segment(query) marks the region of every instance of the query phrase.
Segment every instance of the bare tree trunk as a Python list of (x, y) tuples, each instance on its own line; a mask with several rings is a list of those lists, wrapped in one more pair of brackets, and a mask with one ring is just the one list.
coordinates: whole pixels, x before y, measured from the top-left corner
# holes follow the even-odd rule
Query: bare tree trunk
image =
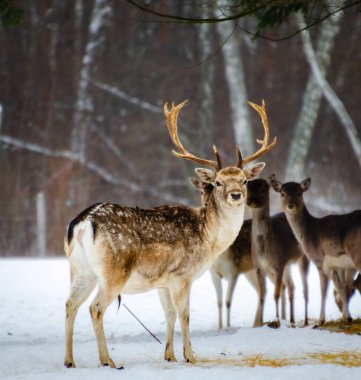
[(243, 66), (239, 41), (234, 31), (235, 25), (233, 22), (222, 22), (217, 24), (217, 30), (222, 40), (227, 42), (222, 46), (222, 51), (224, 59), (226, 81), (228, 85), (230, 96), (231, 117), (232, 117), (235, 141), (245, 155), (251, 154), (254, 150), (254, 145), (253, 132), (251, 126), (249, 112), (249, 107), (247, 103), (247, 94), (244, 70)]
[(2, 126), (3, 114), (3, 106), (0, 102), (0, 135), (1, 133)]
[[(302, 34), (304, 51), (310, 65), (314, 77), (325, 98), (338, 116), (341, 122), (344, 127), (352, 148), (357, 158), (358, 163), (361, 167), (361, 144), (356, 127), (353, 122), (343, 103), (332, 88), (323, 74), (313, 48), (309, 32), (307, 30)], [(300, 14), (298, 19), (301, 29), (305, 26), (303, 18)]]
[(43, 257), (45, 257), (47, 252), (46, 247), (46, 205), (44, 192), (39, 192), (37, 195), (36, 199), (37, 221), (37, 234), (38, 252), (38, 256)]
[[(301, 180), (304, 176), (304, 170), (307, 156), (312, 139), (315, 127), (323, 92), (318, 83), (312, 71), (307, 83), (303, 99), (303, 103), (295, 126), (294, 135), (290, 146), (285, 173), (286, 180)], [(316, 56), (320, 72), (325, 78), (330, 65), (331, 55), (334, 44), (335, 37), (339, 30), (340, 21), (341, 17), (337, 16), (331, 16), (328, 20), (324, 21), (321, 28), (317, 46)]]
[(103, 42), (103, 28), (111, 12), (111, 6), (109, 0), (95, 0), (89, 27), (89, 32), (88, 39), (84, 55), (82, 61), (82, 65), (78, 87), (75, 109), (73, 134), (72, 139), (72, 150), (78, 152), (81, 161), (86, 159), (86, 140), (87, 130), (92, 121), (93, 102), (89, 90), (91, 75), (96, 62), (96, 54), (100, 44)]
[(201, 150), (202, 154), (208, 153), (210, 148), (214, 144), (213, 137), (213, 119), (214, 99), (213, 94), (214, 72), (214, 60), (208, 60), (212, 53), (212, 39), (211, 37), (213, 28), (208, 24), (202, 24), (199, 28), (199, 57), (202, 67), (199, 83), (199, 102), (200, 106), (199, 119), (199, 136), (198, 141), (202, 141)]
[[(75, 107), (73, 129), (71, 139), (71, 152), (79, 157), (79, 161), (84, 164), (87, 159), (86, 151), (87, 143), (87, 138), (88, 132), (92, 125), (93, 111), (93, 100), (89, 90), (90, 85), (91, 75), (95, 68), (98, 50), (104, 39), (103, 30), (106, 23), (112, 12), (110, 0), (95, 0), (90, 21), (87, 42), (82, 60), (78, 85)], [(76, 185), (73, 180), (69, 185), (68, 205), (72, 205), (76, 200)], [(82, 1), (77, 1), (76, 6), (76, 28), (80, 31), (80, 24), (82, 17)]]

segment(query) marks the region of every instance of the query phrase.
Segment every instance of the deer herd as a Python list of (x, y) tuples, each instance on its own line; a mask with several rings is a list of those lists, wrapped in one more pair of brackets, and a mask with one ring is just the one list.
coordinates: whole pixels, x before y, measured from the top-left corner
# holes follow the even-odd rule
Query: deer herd
[[(227, 323), (229, 327), (232, 298), (238, 276), (243, 273), (258, 293), (258, 305), (253, 326), (262, 326), (267, 276), (274, 284), (275, 320), (279, 320), (279, 303), (281, 299), (281, 319), (286, 315), (286, 289), (288, 293), (290, 324), (295, 326), (294, 307), (294, 285), (290, 268), (293, 263), (298, 263), (302, 280), (305, 306), (304, 325), (308, 325), (308, 288), (307, 277), (310, 259), (316, 266), (320, 275), (321, 291), (321, 308), (319, 322), (325, 322), (325, 301), (329, 278), (334, 282), (336, 300), (341, 308), (344, 320), (352, 321), (347, 302), (355, 288), (361, 289), (360, 275), (354, 282), (354, 274), (361, 271), (361, 210), (349, 214), (316, 218), (310, 214), (303, 200), (303, 194), (310, 187), (311, 181), (280, 183), (273, 174), (269, 181), (257, 178), (266, 163), (251, 163), (275, 147), (276, 137), (271, 143), (265, 105), (249, 104), (260, 114), (264, 131), (264, 138), (256, 141), (262, 146), (253, 154), (244, 158), (237, 146), (236, 165), (223, 167), (218, 149), (213, 145), (215, 161), (197, 157), (184, 148), (179, 138), (177, 124), (179, 113), (187, 101), (169, 109), (166, 102), (164, 109), (169, 135), (177, 150), (172, 152), (179, 158), (190, 160), (208, 168), (195, 168), (198, 178), (190, 179), (201, 195), (202, 207), (165, 206), (148, 209), (132, 208), (109, 203), (98, 203), (81, 212), (69, 223), (64, 241), (64, 247), (70, 266), (71, 290), (66, 305), (66, 350), (64, 363), (66, 367), (75, 367), (73, 355), (73, 328), (78, 309), (97, 286), (97, 292), (90, 306), (90, 313), (97, 342), (101, 365), (116, 367), (108, 352), (103, 325), (104, 314), (108, 306), (123, 293), (138, 293), (157, 288), (167, 322), (165, 360), (176, 361), (173, 344), (175, 322), (178, 316), (182, 333), (184, 359), (192, 364), (196, 361), (191, 345), (189, 327), (191, 286), (194, 280), (210, 269), (218, 300), (218, 326), (222, 329), (222, 278), (227, 280), (228, 288), (226, 297)], [(270, 186), (280, 194), (283, 213), (270, 215)], [(246, 204), (252, 209), (252, 219), (244, 220)]]

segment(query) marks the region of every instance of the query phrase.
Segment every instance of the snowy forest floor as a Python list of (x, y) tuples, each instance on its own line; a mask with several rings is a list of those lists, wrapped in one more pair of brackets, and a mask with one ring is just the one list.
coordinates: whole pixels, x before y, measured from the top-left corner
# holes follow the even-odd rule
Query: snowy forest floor
[[(267, 376), (279, 379), (303, 380), (307, 377), (314, 379), (350, 379), (359, 377), (361, 362), (361, 337), (307, 327), (290, 328), (287, 322), (282, 322), (280, 329), (252, 328), (257, 299), (256, 293), (241, 275), (234, 297), (231, 322), (233, 327), (228, 330), (217, 331), (217, 316), (215, 292), (208, 271), (193, 284), (191, 300), (191, 335), (193, 349), (199, 361), (194, 365), (184, 363), (179, 322), (176, 326), (175, 347), (178, 363), (163, 362), (166, 323), (156, 291), (130, 296), (124, 294), (122, 300), (164, 344), (159, 344), (145, 331), (123, 306), (117, 311), (116, 301), (109, 308), (105, 317), (105, 329), (111, 356), (117, 365), (126, 367), (122, 371), (99, 367), (96, 342), (88, 310), (90, 299), (81, 307), (75, 324), (74, 353), (77, 369), (63, 368), (65, 303), (69, 290), (69, 271), (66, 259), (0, 259), (0, 379), (52, 380), (63, 379), (143, 379), (205, 379), (234, 378), (263, 379)], [(319, 313), (319, 279), (313, 267), (309, 276), (310, 295), (309, 316), (315, 320)], [(303, 313), (303, 300), (301, 284), (297, 269), (293, 267), (296, 286), (296, 317), (298, 326), (302, 325)], [(327, 319), (339, 319), (340, 314), (334, 302), (331, 287), (327, 303)], [(269, 284), (266, 305), (265, 320), (272, 320), (274, 316), (274, 307), (272, 299), (273, 288)], [(350, 310), (354, 318), (361, 318), (361, 299), (358, 293), (351, 300)]]

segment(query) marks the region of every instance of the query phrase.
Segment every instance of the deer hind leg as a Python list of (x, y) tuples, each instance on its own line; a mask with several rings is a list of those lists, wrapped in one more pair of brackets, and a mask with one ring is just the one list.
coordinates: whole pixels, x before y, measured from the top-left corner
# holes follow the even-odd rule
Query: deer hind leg
[(328, 277), (326, 276), (321, 268), (318, 268), (320, 278), (321, 296), (321, 307), (319, 320), (319, 324), (323, 324), (325, 321), (325, 313), (326, 301), (327, 293), (329, 282)]
[[(334, 286), (334, 292), (333, 290), (335, 302), (338, 307), (339, 310), (342, 314), (343, 310), (343, 299), (339, 291), (338, 286), (337, 287), (335, 283)], [(344, 271), (340, 269), (339, 271), (338, 269), (338, 273), (341, 279), (341, 276), (345, 281), (345, 275)]]
[(192, 351), (190, 338), (189, 327), (190, 310), (189, 309), (190, 295), (191, 285), (191, 281), (179, 281), (170, 288), (170, 295), (178, 315), (180, 321), (182, 333), (183, 341), (183, 352), (185, 360), (190, 363), (194, 364), (196, 361), (195, 357)]
[(77, 275), (72, 274), (71, 287), (70, 295), (66, 303), (66, 351), (65, 355), (64, 364), (67, 368), (75, 368), (75, 363), (73, 357), (73, 336), (74, 322), (79, 308), (83, 302), (87, 299), (97, 283), (95, 277), (89, 274), (85, 276), (86, 271), (82, 271), (82, 275), (75, 276)]
[(353, 285), (354, 289), (357, 289), (361, 295), (361, 274), (359, 273), (357, 277), (353, 282)]
[(218, 275), (212, 268), (210, 269), (211, 277), (212, 281), (215, 288), (217, 298), (218, 314), (218, 328), (220, 331), (223, 327), (222, 308), (222, 301), (223, 303), (222, 296), (222, 279), (220, 275)]
[(169, 289), (165, 288), (159, 288), (158, 291), (161, 303), (166, 317), (167, 323), (167, 333), (165, 354), (164, 357), (166, 361), (173, 361), (171, 362), (177, 361), (174, 352), (174, 328), (176, 320), (177, 314), (172, 301), (170, 294)]
[(346, 288), (347, 300), (349, 302), (351, 298), (354, 294), (355, 290), (354, 285), (354, 278), (356, 271), (351, 269), (346, 269), (345, 272), (345, 284)]
[(227, 328), (231, 327), (230, 326), (230, 317), (232, 300), (234, 292), (238, 277), (238, 275), (232, 275), (230, 279), (228, 281), (228, 285), (226, 298), (227, 318)]
[(352, 322), (352, 318), (348, 308), (348, 300), (346, 288), (345, 278), (345, 274), (344, 270), (333, 270), (332, 273), (332, 279), (337, 290), (341, 298), (342, 302), (342, 316), (344, 320), (348, 322)]
[(307, 279), (309, 271), (309, 266), (310, 262), (306, 256), (302, 256), (298, 262), (299, 266), (299, 269), (301, 277), (303, 287), (304, 303), (305, 308), (304, 313), (304, 326), (308, 326), (309, 323), (308, 318), (308, 306), (309, 300), (308, 281)]
[(266, 280), (264, 272), (259, 268), (258, 269), (257, 267), (256, 272), (258, 295), (258, 305), (256, 314), (256, 318), (254, 322), (254, 327), (260, 327), (263, 325), (263, 321), (264, 305), (266, 294)]
[(283, 279), (286, 285), (288, 292), (290, 308), (290, 320), (291, 326), (295, 327), (294, 310), (294, 283), (291, 275), (290, 268), (291, 267), (286, 267), (284, 271)]
[(104, 332), (103, 321), (104, 315), (107, 308), (112, 302), (121, 292), (123, 285), (113, 286), (109, 284), (99, 284), (98, 292), (95, 297), (89, 308), (92, 320), (94, 330), (97, 340), (100, 361), (102, 366), (109, 366), (115, 369), (115, 365), (113, 361), (110, 357), (108, 351)]

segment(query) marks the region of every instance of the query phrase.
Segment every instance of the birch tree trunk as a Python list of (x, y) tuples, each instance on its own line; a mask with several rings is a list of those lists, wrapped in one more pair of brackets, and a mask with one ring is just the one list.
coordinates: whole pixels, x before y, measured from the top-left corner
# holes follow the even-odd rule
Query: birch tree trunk
[(221, 22), (217, 24), (217, 30), (222, 41), (227, 41), (222, 47), (222, 51), (224, 59), (226, 81), (229, 89), (230, 99), (231, 117), (233, 124), (234, 135), (236, 144), (240, 147), (245, 156), (254, 152), (254, 140), (250, 120), (246, 86), (244, 70), (239, 42), (235, 33), (234, 34), (235, 24), (232, 22)]
[(47, 253), (46, 244), (46, 238), (47, 234), (46, 227), (46, 205), (45, 196), (44, 192), (39, 192), (36, 197), (36, 211), (37, 217), (36, 215), (37, 227), (37, 241), (38, 257), (45, 257)]
[[(104, 26), (111, 15), (112, 11), (110, 0), (95, 0), (92, 11), (90, 21), (87, 41), (80, 69), (78, 87), (76, 95), (73, 128), (71, 138), (71, 152), (78, 157), (81, 164), (85, 163), (87, 159), (86, 149), (87, 145), (87, 135), (92, 125), (93, 109), (93, 100), (90, 91), (90, 82), (92, 74), (95, 70), (99, 48), (104, 40), (103, 30)], [(82, 18), (82, 1), (78, 0), (75, 5), (76, 19), (76, 29), (80, 31), (80, 25)], [(69, 185), (68, 205), (72, 205), (76, 200), (76, 185), (72, 179)], [(79, 49), (79, 40), (76, 45)]]
[(72, 137), (72, 151), (78, 153), (81, 161), (85, 161), (86, 157), (86, 142), (87, 130), (92, 121), (93, 101), (89, 89), (91, 74), (96, 63), (97, 51), (103, 40), (103, 29), (104, 25), (111, 14), (111, 6), (109, 0), (95, 0), (90, 21), (88, 39), (83, 58), (78, 87), (75, 108), (74, 121), (74, 125)]
[[(302, 106), (295, 126), (293, 138), (290, 147), (285, 172), (285, 180), (302, 180), (305, 175), (304, 171), (306, 163), (307, 156), (311, 143), (316, 124), (323, 92), (318, 83), (312, 71), (311, 70), (304, 94)], [(334, 44), (335, 38), (340, 28), (340, 23), (341, 17), (337, 15), (330, 17), (322, 23), (317, 46), (316, 57), (318, 64), (320, 73), (325, 77), (329, 68), (331, 59), (331, 55)]]
[(199, 117), (200, 133), (198, 141), (202, 141), (201, 152), (203, 155), (208, 153), (210, 148), (214, 144), (213, 137), (213, 121), (214, 99), (213, 94), (214, 72), (214, 60), (208, 60), (212, 53), (212, 27), (208, 24), (201, 24), (199, 28), (199, 57), (202, 67), (199, 83), (199, 95), (198, 95), (200, 107)]
[(1, 133), (2, 126), (3, 114), (3, 106), (1, 102), (0, 105), (0, 135)]
[[(356, 127), (343, 103), (332, 88), (323, 74), (321, 70), (311, 42), (309, 31), (305, 31), (302, 35), (304, 51), (312, 71), (314, 77), (324, 96), (339, 118), (344, 128), (358, 162), (359, 166), (361, 166), (361, 144)], [(298, 21), (301, 28), (305, 28), (305, 23), (302, 16), (299, 14)]]

